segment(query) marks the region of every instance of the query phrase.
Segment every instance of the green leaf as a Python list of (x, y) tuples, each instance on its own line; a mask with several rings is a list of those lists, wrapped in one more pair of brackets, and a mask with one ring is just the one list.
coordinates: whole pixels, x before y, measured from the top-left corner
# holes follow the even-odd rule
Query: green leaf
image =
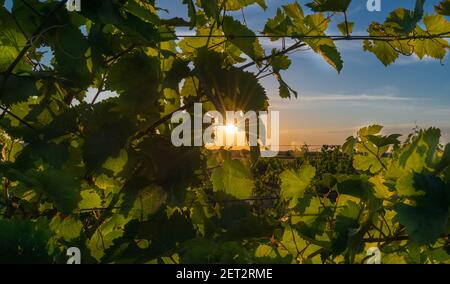
[(375, 197), (382, 199), (387, 199), (391, 198), (394, 193), (389, 190), (385, 183), (386, 181), (383, 177), (379, 176), (375, 176), (369, 179), (369, 180), (374, 186), (374, 191)]
[(389, 17), (387, 18), (386, 23), (390, 24), (397, 31), (401, 33), (405, 33), (407, 34), (414, 30), (418, 22), (422, 19), (424, 12), (424, 0), (417, 0), (416, 3), (415, 10), (411, 11), (406, 9), (400, 8), (390, 13)]
[(255, 37), (255, 33), (237, 20), (230, 16), (225, 16), (222, 29), (224, 33), (229, 39), (229, 41), (239, 48), (242, 52), (249, 56), (252, 59), (256, 61), (262, 58), (264, 54), (264, 50), (259, 42), (258, 38)]
[(303, 10), (300, 5), (296, 0), (295, 2), (284, 5), (283, 6), (283, 10), (285, 11), (286, 15), (296, 20), (299, 20), (304, 18), (304, 14)]
[[(152, 21), (152, 15), (150, 11), (141, 11), (134, 9), (128, 5), (126, 6), (132, 13), (122, 10), (123, 6), (115, 1), (90, 0), (83, 3), (83, 7), (81, 13), (94, 22), (113, 25), (126, 34), (128, 39), (147, 45), (152, 45), (161, 40), (161, 34), (158, 33), (158, 29), (153, 23), (156, 19)], [(168, 37), (172, 37), (169, 32)]]
[(448, 33), (450, 27), (450, 23), (446, 18), (441, 15), (427, 15), (429, 16), (425, 16), (423, 21), (427, 30), (432, 34)]
[(183, 4), (186, 4), (188, 8), (188, 15), (190, 19), (190, 26), (191, 30), (194, 26), (195, 27), (197, 20), (197, 14), (195, 5), (193, 0), (183, 0)]
[(446, 168), (450, 167), (450, 143), (446, 145), (440, 161), (436, 169), (437, 171), (438, 173)]
[(143, 170), (145, 173), (145, 178), (150, 179), (165, 187), (173, 193), (179, 187), (179, 191), (184, 192), (184, 189), (197, 181), (198, 177), (193, 174), (201, 165), (200, 147), (195, 147), (189, 148), (173, 146), (170, 140), (165, 138), (160, 135), (147, 137), (140, 144), (136, 146), (136, 151), (134, 159), (138, 158), (142, 159), (146, 162)]
[(344, 21), (337, 26), (342, 35), (346, 36), (352, 33), (353, 31), (354, 23), (352, 22), (346, 22)]
[(114, 241), (123, 236), (125, 227), (128, 221), (123, 215), (119, 214), (114, 214), (110, 219), (105, 220), (86, 243), (86, 245), (92, 257), (99, 261), (105, 254), (105, 250), (109, 248), (113, 245)]
[(276, 247), (263, 244), (261, 244), (256, 248), (254, 256), (255, 258), (256, 263), (265, 264), (290, 264), (292, 260), (292, 256), (289, 255), (283, 256), (279, 252)]
[(1, 162), (0, 165), (1, 173), (3, 176), (8, 178), (13, 181), (19, 181), (24, 183), (25, 185), (30, 186), (40, 187), (41, 185), (38, 180), (25, 174), (20, 171), (16, 169), (9, 163), (7, 163)]
[[(26, 43), (26, 39), (22, 32), (18, 29), (13, 17), (11, 15), (6, 9), (3, 5), (0, 5), (0, 23), (1, 27), (0, 34), (0, 72), (4, 72), (16, 58), (19, 54), (21, 50)], [(27, 70), (27, 65), (23, 57), (13, 71), (14, 73), (18, 73), (19, 70)], [(17, 20), (17, 13), (15, 16)]]
[(417, 191), (414, 185), (414, 181), (415, 173), (411, 172), (404, 175), (403, 175), (397, 180), (396, 185), (396, 189), (397, 193), (399, 196), (406, 197), (419, 196), (424, 194), (425, 193), (421, 191)]
[(217, 256), (217, 245), (214, 241), (207, 239), (203, 239), (197, 238), (195, 239), (189, 240), (185, 242), (181, 245), (180, 252), (180, 263), (185, 264), (210, 263), (214, 263), (214, 261)]
[(282, 36), (286, 35), (291, 29), (293, 24), (291, 19), (289, 18), (283, 10), (277, 8), (277, 12), (275, 17), (271, 19), (268, 19), (265, 25), (264, 30), (264, 34), (272, 36), (271, 40), (277, 40)]
[(0, 247), (0, 263), (7, 264), (16, 263), (14, 264), (47, 263), (51, 263), (52, 260), (48, 253), (48, 241), (51, 234), (48, 229), (48, 224), (44, 220), (40, 219), (38, 221), (22, 220), (8, 220), (0, 219), (0, 234), (1, 238)]
[(88, 172), (98, 170), (109, 157), (114, 157), (118, 156), (120, 151), (125, 145), (130, 135), (133, 131), (134, 127), (129, 120), (121, 119), (111, 119), (106, 121), (90, 121), (88, 130), (83, 148), (83, 156)]
[[(422, 58), (424, 54), (434, 58), (442, 60), (447, 53), (447, 51), (450, 47), (449, 43), (445, 39), (439, 38), (432, 39), (428, 39), (421, 41), (414, 41), (417, 51), (418, 56)], [(450, 30), (450, 23), (444, 16), (440, 15), (428, 15), (424, 17), (423, 21), (426, 27), (427, 33), (418, 27), (416, 32), (420, 35), (429, 34), (436, 35), (448, 33)]]
[(358, 131), (358, 136), (362, 137), (366, 137), (370, 135), (375, 135), (379, 133), (383, 128), (383, 126), (379, 125), (370, 125), (370, 126), (362, 128)]
[(298, 199), (302, 197), (305, 191), (309, 186), (311, 182), (314, 177), (316, 172), (315, 168), (306, 164), (301, 166), (299, 170), (286, 170), (282, 172), (280, 176), (281, 182), (281, 188), (280, 197), (285, 201), (289, 201), (289, 207), (295, 207), (298, 203)]
[(450, 0), (443, 0), (439, 5), (435, 5), (434, 8), (437, 13), (442, 15), (449, 16), (450, 16)]
[[(106, 85), (109, 90), (116, 91), (120, 96), (119, 98), (120, 102), (119, 106), (124, 111), (136, 115), (136, 113), (148, 113), (155, 109), (155, 104), (159, 97), (158, 91), (158, 82), (160, 78), (159, 67), (159, 62), (156, 57), (151, 57), (141, 52), (137, 52), (122, 57), (114, 64), (110, 68), (109, 75), (106, 81)], [(152, 82), (152, 84), (143, 84), (143, 82)]]
[(321, 45), (319, 48), (319, 52), (322, 56), (327, 62), (328, 63), (339, 72), (340, 72), (343, 66), (343, 61), (339, 52), (338, 52), (336, 47), (332, 46), (325, 45)]
[[(446, 55), (447, 51), (450, 47), (449, 43), (445, 40), (441, 38), (434, 38), (430, 39), (424, 38), (426, 39), (420, 39), (414, 40), (410, 42), (414, 47), (414, 51), (419, 58), (422, 59), (426, 56), (442, 60)], [(443, 16), (439, 15), (429, 15), (425, 16), (423, 21), (427, 30), (423, 30), (420, 26), (416, 27), (415, 33), (419, 36), (423, 36), (425, 37), (430, 34), (436, 35), (450, 31), (450, 23)]]
[(270, 60), (273, 70), (275, 73), (279, 73), (282, 70), (287, 70), (290, 66), (292, 62), (287, 55), (277, 55), (277, 50), (275, 49), (273, 50), (272, 51), (272, 56)]
[(366, 156), (364, 155), (358, 155), (354, 157), (353, 163), (353, 167), (358, 170), (365, 171), (369, 171), (369, 169), (371, 173), (376, 173), (383, 169), (383, 168), (380, 162), (377, 158), (376, 156), (370, 154)]
[(194, 77), (190, 77), (185, 79), (183, 86), (181, 90), (181, 96), (184, 98), (192, 97), (196, 97), (198, 92), (199, 85), (199, 81), (198, 78)]
[(305, 4), (314, 11), (317, 12), (343, 12), (347, 11), (348, 7), (351, 2), (351, 0), (316, 0), (312, 2)]
[(369, 202), (372, 197), (374, 192), (372, 183), (368, 181), (366, 177), (362, 175), (356, 176), (349, 175), (351, 176), (345, 176), (340, 178), (339, 182), (337, 184), (337, 189), (340, 194), (352, 196), (360, 199), (365, 202)]
[(365, 41), (364, 44), (364, 49), (365, 51), (369, 51), (375, 54), (378, 59), (386, 66), (390, 65), (390, 64), (394, 63), (399, 56), (398, 54), (392, 47), (389, 43), (381, 41), (377, 41), (373, 42)]
[(249, 167), (244, 164), (238, 160), (234, 160), (227, 154), (222, 165), (222, 166), (214, 170), (211, 176), (213, 187), (214, 192), (223, 192), (232, 196), (239, 199), (245, 199), (251, 197), (254, 188), (254, 184), (251, 173)]
[(83, 225), (80, 220), (74, 219), (76, 218), (70, 217), (63, 218), (57, 214), (51, 221), (49, 225), (50, 230), (57, 236), (55, 237), (61, 238), (65, 241), (69, 242), (75, 239), (80, 238), (81, 231), (83, 227)]
[(57, 168), (61, 168), (68, 158), (68, 143), (62, 143), (58, 144), (50, 142), (45, 143), (41, 141), (36, 141), (36, 142), (28, 144), (16, 159), (16, 164), (23, 166), (27, 166), (32, 169), (34, 166), (31, 162), (38, 159), (42, 159), (43, 162), (48, 164), (53, 167)]
[(261, 110), (266, 110), (268, 105), (268, 99), (265, 90), (260, 83), (255, 77), (253, 73), (243, 71), (236, 67), (231, 67), (227, 69), (220, 68), (223, 62), (220, 54), (203, 49), (200, 49), (196, 60), (194, 73), (198, 76), (201, 82), (202, 88), (208, 88), (214, 91), (208, 97), (214, 104), (217, 110), (221, 111), (230, 110), (256, 111)]
[(73, 211), (77, 206), (80, 199), (80, 181), (78, 177), (74, 175), (72, 171), (66, 170), (56, 169), (50, 168), (43, 172), (36, 173), (36, 178), (42, 185), (41, 191), (47, 195), (54, 203), (57, 209), (61, 211), (62, 213), (67, 214)]
[(342, 253), (349, 247), (352, 236), (359, 227), (358, 218), (360, 210), (360, 205), (352, 201), (348, 201), (344, 207), (340, 212), (336, 218), (336, 222), (334, 227), (332, 243), (331, 250), (332, 255), (336, 256)]
[(265, 1), (266, 0), (227, 0), (226, 3), (226, 10), (229, 11), (233, 11), (240, 10), (246, 7), (254, 4), (258, 4), (263, 10), (267, 9), (267, 7)]
[(291, 98), (291, 94), (293, 94), (296, 99), (298, 96), (298, 92), (293, 89), (278, 75), (275, 76), (277, 77), (279, 84), (279, 94), (281, 98)]
[(355, 147), (357, 143), (358, 142), (356, 138), (352, 136), (350, 136), (345, 140), (347, 141), (343, 144), (342, 149), (343, 153), (344, 153), (348, 155), (352, 155), (354, 151)]
[(259, 216), (251, 214), (240, 220), (234, 220), (234, 224), (228, 229), (226, 233), (222, 235), (222, 238), (227, 241), (231, 240), (235, 241), (239, 241), (243, 239), (256, 239), (260, 238), (269, 237), (273, 232), (274, 228), (263, 216)]
[(272, 57), (270, 60), (274, 74), (274, 75), (277, 79), (279, 83), (279, 93), (281, 98), (291, 98), (291, 92), (297, 99), (298, 93), (289, 86), (282, 78), (280, 72), (282, 70), (286, 70), (290, 67), (291, 63), (291, 60), (285, 55), (277, 55), (278, 51), (274, 48), (272, 51)]
[(52, 47), (54, 50), (55, 59), (56, 63), (56, 67), (63, 77), (68, 79), (68, 83), (66, 83), (69, 87), (74, 88), (83, 89), (88, 87), (90, 80), (90, 72), (88, 68), (85, 55), (89, 47), (87, 40), (78, 28), (72, 25), (67, 25), (62, 28), (56, 30)]
[(415, 206), (403, 204), (399, 204), (394, 207), (397, 212), (397, 220), (406, 227), (408, 234), (412, 240), (419, 244), (432, 244), (446, 232), (446, 227), (448, 222), (449, 216), (450, 196), (449, 185), (438, 178), (433, 176), (420, 174), (415, 174), (414, 179), (414, 187), (418, 190), (425, 192), (425, 195), (414, 198), (415, 202)]
[(157, 24), (161, 23), (160, 19), (156, 16), (156, 11), (153, 6), (148, 3), (139, 1), (127, 1), (124, 8), (133, 15), (153, 24)]
[(217, 1), (218, 0), (200, 0), (201, 4), (204, 10), (206, 15), (211, 18), (215, 19), (217, 22), (219, 15), (219, 7)]
[(78, 205), (79, 210), (84, 210), (96, 208), (101, 208), (102, 206), (102, 200), (101, 198), (95, 190), (91, 189), (89, 190), (84, 190), (80, 192), (81, 199)]
[(130, 236), (144, 239), (151, 240), (150, 247), (143, 252), (148, 255), (160, 255), (176, 248), (178, 243), (182, 243), (195, 237), (195, 231), (188, 213), (176, 208), (172, 213), (167, 213), (161, 210), (156, 214), (152, 215), (148, 221), (138, 223), (136, 234)]
[[(4, 105), (9, 106), (17, 103), (26, 101), (30, 97), (39, 95), (38, 91), (36, 87), (36, 81), (33, 77), (25, 76), (10, 76), (7, 80), (4, 88), (2, 93), (0, 93), (0, 102)], [(4, 82), (4, 76), (0, 76), (0, 82)]]
[(398, 159), (400, 166), (407, 171), (413, 170), (416, 172), (421, 172), (424, 167), (428, 166), (433, 167), (433, 161), (436, 151), (441, 135), (440, 130), (435, 128), (431, 128), (424, 131), (421, 131), (418, 136), (414, 138), (412, 142), (403, 148)]
[(393, 135), (385, 136), (381, 136), (369, 135), (367, 136), (368, 140), (369, 141), (375, 145), (380, 148), (386, 146), (394, 144), (399, 144), (400, 142), (398, 139), (398, 138), (403, 135), (397, 134), (391, 134)]
[(10, 46), (0, 46), (0, 72), (4, 72), (14, 60), (17, 56), (18, 54), (15, 48)]
[(121, 210), (127, 218), (135, 219), (139, 219), (140, 221), (144, 221), (148, 220), (148, 216), (158, 211), (166, 200), (167, 194), (163, 191), (161, 187), (154, 185), (149, 185), (148, 186), (149, 182), (144, 180), (137, 180), (128, 184), (124, 191), (125, 191), (123, 199), (124, 199)]
[(385, 144), (386, 140), (388, 142), (395, 141), (397, 135), (394, 135), (390, 138), (384, 138), (380, 135), (374, 136), (381, 131), (383, 127), (378, 125), (371, 125), (371, 126), (363, 128), (358, 131), (358, 139), (351, 141), (354, 145), (357, 155), (354, 156), (353, 161), (353, 166), (358, 170), (365, 171), (369, 171), (369, 169), (371, 173), (376, 173), (386, 168), (390, 161), (391, 160), (383, 155), (389, 150), (389, 144), (381, 147), (377, 146), (374, 142), (378, 143), (381, 145)]

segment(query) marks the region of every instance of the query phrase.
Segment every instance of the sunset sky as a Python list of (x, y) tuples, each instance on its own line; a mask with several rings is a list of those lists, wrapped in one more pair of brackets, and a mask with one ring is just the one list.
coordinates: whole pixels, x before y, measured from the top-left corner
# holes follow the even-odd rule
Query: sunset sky
[[(376, 123), (386, 125), (386, 132), (409, 134), (416, 124), (422, 127), (436, 126), (441, 128), (445, 141), (450, 141), (450, 68), (448, 55), (441, 64), (438, 60), (427, 59), (420, 61), (413, 57), (400, 57), (394, 65), (385, 68), (374, 55), (363, 51), (361, 42), (337, 42), (344, 61), (344, 67), (340, 75), (318, 55), (311, 52), (301, 52), (290, 55), (293, 63), (290, 69), (283, 74), (284, 78), (300, 95), (298, 99), (285, 100), (278, 97), (278, 84), (273, 78), (267, 78), (263, 82), (270, 98), (271, 110), (280, 110), (281, 126), (281, 144), (302, 143), (315, 144), (341, 144), (361, 126)], [(382, 0), (382, 12), (368, 12), (366, 8), (366, 0), (353, 0), (348, 13), (349, 21), (355, 21), (354, 34), (367, 34), (366, 27), (373, 21), (383, 22), (389, 12), (398, 7), (414, 8), (415, 0)], [(274, 16), (276, 8), (291, 1), (265, 0), (269, 8), (265, 11), (255, 5), (245, 9), (246, 20), (250, 28), (261, 32), (267, 18)], [(177, 16), (186, 17), (187, 11), (181, 0), (177, 1), (158, 0), (157, 5), (164, 8), (168, 8), (171, 13), (168, 17)], [(344, 20), (339, 16), (330, 25), (329, 34), (339, 34), (336, 24)], [(281, 46), (281, 42), (271, 42), (267, 40), (260, 40), (267, 50)], [(431, 12), (433, 4), (438, 4), (438, 0), (427, 0), (426, 11)], [(302, 7), (309, 1), (301, 0)]]

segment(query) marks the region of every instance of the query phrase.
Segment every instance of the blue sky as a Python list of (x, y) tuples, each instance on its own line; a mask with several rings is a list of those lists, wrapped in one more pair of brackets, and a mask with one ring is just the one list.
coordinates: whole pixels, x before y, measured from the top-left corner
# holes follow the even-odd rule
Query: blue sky
[[(324, 144), (342, 144), (347, 136), (352, 135), (361, 126), (376, 123), (386, 125), (386, 132), (409, 133), (416, 124), (422, 127), (436, 126), (441, 128), (445, 141), (450, 141), (450, 69), (448, 56), (442, 61), (427, 59), (421, 61), (412, 57), (402, 57), (393, 65), (385, 67), (372, 54), (362, 51), (362, 42), (337, 42), (344, 61), (344, 67), (340, 74), (333, 70), (321, 57), (310, 52), (296, 53), (291, 56), (293, 63), (290, 69), (283, 74), (285, 79), (301, 96), (297, 99), (286, 100), (278, 98), (277, 91), (278, 85), (274, 79), (265, 79), (263, 83), (269, 94), (272, 110), (280, 110), (281, 124), (281, 143), (289, 145), (293, 143)], [(348, 13), (349, 20), (355, 22), (354, 34), (366, 34), (366, 27), (373, 21), (383, 22), (389, 12), (398, 7), (414, 8), (415, 0), (382, 0), (382, 12), (369, 12), (366, 8), (367, 0), (353, 0)], [(274, 16), (277, 7), (294, 1), (279, 0), (265, 0), (269, 8), (264, 12), (257, 4), (244, 10), (248, 26), (257, 31), (263, 30), (266, 19)], [(187, 11), (181, 0), (159, 0), (156, 5), (170, 10), (170, 16), (186, 17)], [(339, 16), (330, 26), (329, 33), (338, 34), (336, 24), (344, 19)], [(262, 40), (262, 44), (269, 50), (275, 46), (280, 47), (281, 42), (272, 43), (267, 40)], [(433, 4), (440, 2), (435, 0), (426, 0), (426, 12), (431, 13)], [(304, 7), (308, 0), (297, 1)], [(235, 15), (240, 18), (240, 12)]]

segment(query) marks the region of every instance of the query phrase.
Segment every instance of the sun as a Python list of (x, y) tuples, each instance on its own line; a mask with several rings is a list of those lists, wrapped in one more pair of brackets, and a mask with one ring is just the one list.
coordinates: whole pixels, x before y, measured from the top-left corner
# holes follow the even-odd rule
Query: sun
[(238, 131), (237, 126), (236, 126), (232, 123), (228, 123), (224, 128), (224, 132), (228, 135), (235, 135), (237, 132)]

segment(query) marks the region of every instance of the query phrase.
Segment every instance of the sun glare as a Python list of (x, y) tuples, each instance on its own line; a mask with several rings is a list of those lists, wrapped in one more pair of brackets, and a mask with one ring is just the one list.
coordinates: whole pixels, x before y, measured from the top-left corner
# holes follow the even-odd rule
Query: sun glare
[(234, 135), (236, 134), (238, 130), (236, 126), (234, 124), (230, 123), (225, 126), (225, 133), (228, 135)]

